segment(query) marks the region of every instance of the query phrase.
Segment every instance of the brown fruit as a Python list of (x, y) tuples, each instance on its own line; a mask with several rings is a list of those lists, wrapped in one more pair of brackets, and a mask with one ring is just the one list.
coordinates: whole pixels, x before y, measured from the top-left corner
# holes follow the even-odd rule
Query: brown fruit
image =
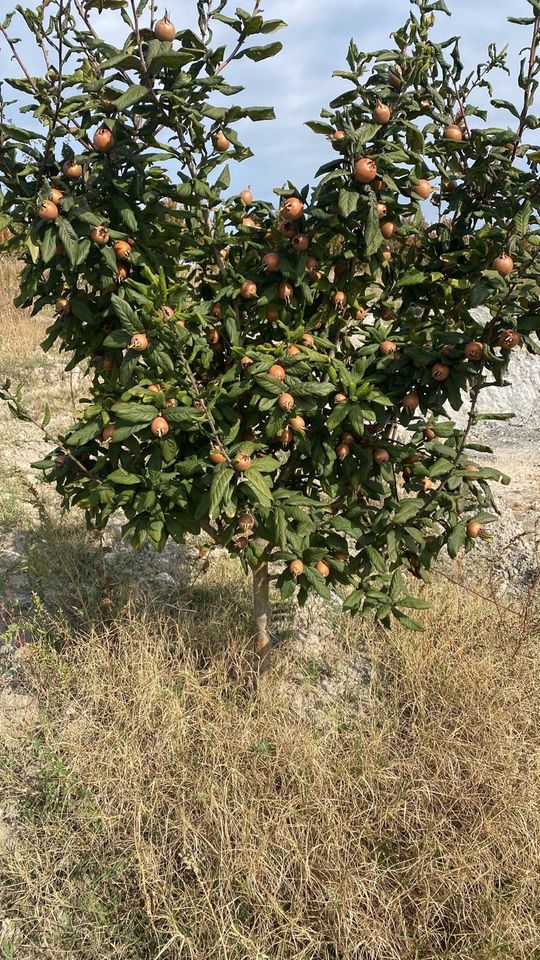
[(174, 40), (176, 33), (176, 29), (173, 23), (168, 18), (167, 13), (163, 18), (157, 21), (155, 25), (154, 32), (157, 39), (163, 42), (168, 41), (170, 42)]
[(420, 399), (417, 391), (412, 391), (408, 392), (404, 397), (402, 401), (402, 405), (406, 410), (413, 411), (418, 407), (420, 403)]
[(104, 372), (110, 372), (116, 368), (116, 362), (114, 357), (110, 356), (104, 356), (103, 360), (101, 365)]
[(308, 333), (304, 333), (301, 339), (302, 344), (306, 347), (311, 348), (314, 344), (314, 338), (312, 334)]
[(280, 211), (282, 218), (287, 221), (294, 221), (300, 218), (303, 214), (304, 206), (301, 200), (295, 197), (291, 197), (284, 201)]
[(380, 353), (384, 356), (388, 356), (394, 354), (397, 348), (395, 343), (391, 341), (386, 340), (381, 343), (379, 349)]
[(262, 266), (264, 271), (270, 272), (274, 272), (278, 270), (280, 265), (280, 257), (278, 253), (272, 252), (268, 252), (263, 256), (262, 261)]
[(107, 244), (109, 240), (109, 232), (107, 228), (103, 226), (93, 227), (90, 234), (92, 241), (98, 245), (103, 246)]
[(292, 238), (291, 242), (294, 249), (298, 252), (304, 252), (308, 248), (310, 241), (308, 236), (304, 234), (298, 234)]
[(252, 365), (254, 361), (248, 356), (243, 356), (240, 361), (240, 362), (242, 369), (246, 369), (249, 365)]
[(444, 135), (445, 139), (460, 143), (463, 139), (463, 134), (461, 128), (456, 124), (450, 124), (445, 128)]
[(286, 380), (286, 371), (282, 366), (278, 364), (273, 364), (268, 371), (268, 375), (282, 381)]
[(341, 130), (337, 130), (332, 133), (331, 137), (332, 141), (337, 142), (344, 140), (346, 137), (346, 133)]
[(384, 188), (384, 182), (381, 177), (376, 176), (373, 180), (370, 185), (373, 191), (377, 192), (381, 192)]
[(206, 339), (209, 345), (213, 346), (217, 344), (221, 341), (221, 333), (215, 329), (211, 329), (206, 332)]
[(372, 182), (377, 174), (377, 164), (371, 157), (364, 157), (357, 161), (354, 168), (354, 178), (357, 182), (365, 184)]
[(64, 174), (67, 178), (72, 180), (79, 179), (83, 174), (83, 168), (81, 164), (77, 163), (73, 160), (67, 160), (63, 165), (62, 169)]
[(383, 307), (381, 310), (381, 318), (384, 322), (388, 322), (394, 318), (395, 314), (394, 310), (390, 307)]
[(362, 322), (365, 318), (367, 314), (367, 313), (366, 309), (362, 308), (358, 308), (355, 315), (355, 319), (359, 322)]
[(160, 438), (164, 436), (168, 433), (170, 428), (168, 423), (164, 417), (160, 416), (155, 417), (150, 424), (150, 428), (153, 435)]
[(137, 352), (143, 352), (148, 346), (149, 342), (147, 337), (145, 333), (135, 333), (131, 338), (129, 346), (133, 350)]
[(425, 492), (434, 489), (435, 485), (434, 481), (428, 477), (423, 477), (420, 482), (422, 487)]
[(246, 280), (242, 285), (240, 292), (241, 297), (246, 300), (253, 299), (257, 297), (257, 287), (255, 283), (250, 280)]
[(420, 179), (416, 184), (412, 186), (412, 192), (422, 199), (426, 199), (429, 198), (432, 192), (432, 187), (428, 180), (424, 179)]
[(239, 527), (244, 530), (247, 530), (251, 528), (255, 525), (255, 519), (252, 514), (247, 512), (243, 512), (237, 515), (237, 522)]
[(392, 114), (391, 108), (387, 105), (380, 102), (378, 102), (373, 112), (372, 118), (374, 123), (379, 124), (385, 124), (389, 122), (391, 118)]
[(101, 438), (104, 443), (108, 443), (111, 440), (116, 428), (116, 423), (111, 423), (106, 426), (102, 432)]
[(450, 373), (450, 368), (448, 365), (441, 363), (436, 363), (431, 370), (431, 374), (434, 379), (439, 382), (443, 382), (447, 380)]
[(258, 225), (253, 218), (245, 216), (242, 220), (242, 226), (248, 228), (256, 228)]
[(286, 239), (292, 240), (297, 232), (294, 223), (288, 220), (284, 220), (279, 227), (280, 232)]
[(266, 319), (271, 323), (275, 323), (279, 321), (280, 313), (277, 307), (271, 305), (267, 307), (265, 315)]
[(294, 398), (290, 393), (282, 392), (278, 398), (278, 405), (281, 410), (287, 411), (291, 410), (294, 406), (295, 402)]
[(349, 456), (350, 452), (350, 448), (349, 444), (345, 443), (341, 443), (336, 446), (336, 453), (338, 460), (342, 461)]
[(131, 253), (132, 249), (130, 244), (126, 241), (118, 240), (113, 245), (113, 249), (116, 256), (119, 260), (125, 261), (129, 261), (131, 258)]
[(484, 529), (483, 525), (479, 521), (471, 520), (467, 525), (467, 534), (470, 538), (475, 539), (479, 537), (483, 533)]
[(341, 436), (341, 442), (348, 444), (349, 444), (353, 443), (355, 438), (354, 437), (352, 433), (348, 432), (343, 432)]
[(152, 393), (158, 393), (162, 392), (162, 388), (159, 384), (155, 383), (148, 386), (148, 391)]
[(512, 257), (503, 251), (498, 257), (493, 260), (492, 269), (498, 272), (500, 276), (504, 277), (509, 275), (514, 268), (514, 263)]
[(290, 282), (286, 281), (282, 281), (279, 285), (278, 290), (278, 296), (282, 299), (286, 301), (290, 300), (294, 294), (294, 287)]
[(213, 141), (214, 149), (218, 152), (225, 152), (231, 147), (231, 143), (223, 133), (222, 131), (218, 131), (213, 137)]
[(382, 252), (382, 256), (384, 261), (389, 262), (392, 258), (392, 253), (390, 249), (388, 248), (383, 248)]
[(390, 221), (386, 221), (382, 223), (380, 228), (383, 237), (388, 240), (393, 236), (395, 230), (395, 226), (394, 222)]
[(458, 182), (454, 179), (447, 181), (442, 184), (442, 192), (447, 194), (451, 194), (455, 193), (458, 188)]
[(292, 357), (297, 355), (301, 353), (300, 352), (299, 348), (295, 345), (291, 344), (288, 344), (286, 352), (288, 357)]
[(305, 421), (301, 416), (298, 415), (290, 419), (289, 425), (294, 432), (303, 432), (306, 426)]
[(347, 397), (344, 393), (340, 392), (339, 392), (335, 394), (334, 398), (334, 402), (335, 404), (347, 401)]
[(209, 458), (213, 464), (220, 464), (226, 462), (226, 457), (221, 451), (217, 449), (213, 449), (210, 453)]
[(313, 257), (308, 257), (306, 261), (306, 270), (310, 273), (314, 273), (318, 271), (319, 267), (319, 262)]
[(63, 316), (67, 315), (70, 311), (70, 301), (66, 298), (61, 298), (56, 301), (55, 308), (55, 312), (59, 315)]
[(286, 426), (283, 430), (280, 436), (281, 441), (285, 446), (293, 442), (294, 436), (293, 432), (290, 426)]
[(431, 427), (426, 427), (424, 431), (424, 436), (426, 440), (430, 441), (436, 438), (436, 434), (435, 430)]
[(330, 568), (327, 563), (320, 559), (315, 565), (315, 569), (326, 579), (330, 574)]
[(512, 349), (516, 347), (520, 344), (520, 336), (515, 330), (504, 330), (499, 335), (499, 346), (504, 349)]
[(294, 578), (301, 576), (304, 570), (304, 565), (302, 561), (297, 559), (290, 562), (288, 566), (288, 570)]
[(97, 152), (105, 154), (111, 151), (114, 147), (116, 142), (113, 134), (107, 127), (103, 126), (97, 130), (92, 139), (93, 147)]
[(467, 473), (471, 476), (463, 478), (469, 482), (471, 482), (475, 479), (473, 475), (479, 472), (479, 467), (474, 464), (468, 464), (465, 469)]
[(483, 356), (483, 344), (478, 341), (474, 341), (469, 343), (465, 346), (464, 353), (465, 357), (469, 360), (474, 362), (478, 362), (482, 360)]
[(244, 452), (240, 452), (234, 457), (233, 464), (235, 470), (239, 472), (243, 472), (248, 470), (252, 465), (252, 459), (248, 454)]
[(379, 219), (380, 219), (386, 216), (387, 212), (387, 205), (383, 203), (378, 203), (377, 206), (377, 212)]
[(334, 305), (337, 309), (342, 309), (346, 306), (347, 302), (347, 296), (345, 292), (341, 291), (336, 291), (332, 297), (332, 301)]
[(388, 76), (388, 80), (389, 84), (392, 88), (396, 90), (400, 90), (403, 82), (402, 70), (399, 64), (395, 64), (389, 69)]
[(40, 219), (47, 222), (52, 222), (58, 217), (59, 213), (57, 205), (51, 200), (44, 200), (37, 206), (37, 214)]
[(49, 199), (54, 203), (58, 205), (63, 198), (63, 193), (59, 189), (51, 188), (49, 195)]
[(345, 563), (348, 562), (348, 556), (345, 552), (337, 551), (334, 556), (336, 561)]
[[(163, 305), (160, 309), (160, 313), (162, 317), (165, 321), (169, 321), (174, 315), (174, 310), (171, 306), (167, 305)], [(181, 321), (178, 322), (181, 323)]]
[(117, 276), (119, 280), (124, 281), (129, 277), (130, 273), (130, 266), (124, 263), (117, 263)]
[(390, 456), (387, 450), (381, 448), (374, 451), (373, 457), (374, 461), (377, 465), (382, 465), (390, 461)]
[(252, 191), (250, 187), (242, 189), (239, 195), (240, 200), (246, 205), (250, 205), (253, 201), (253, 195)]
[(210, 313), (213, 318), (217, 320), (223, 320), (223, 313), (221, 307), (217, 302), (211, 306)]

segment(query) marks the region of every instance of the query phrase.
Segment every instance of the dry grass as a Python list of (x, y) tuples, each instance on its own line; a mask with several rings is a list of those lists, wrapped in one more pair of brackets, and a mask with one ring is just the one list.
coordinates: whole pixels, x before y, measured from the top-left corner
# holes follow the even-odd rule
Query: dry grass
[(347, 630), (349, 643), (364, 648), (374, 660), (374, 677), (367, 710), (360, 711), (329, 701), (325, 712), (311, 713), (308, 677), (301, 698), (292, 695), (290, 679), (303, 666), (284, 651), (262, 699), (253, 699), (240, 681), (248, 627), (246, 589), (230, 563), (212, 572), (194, 594), (131, 599), (109, 626), (91, 625), (76, 632), (57, 623), (38, 621), (27, 669), (42, 707), (30, 730), (4, 747), (0, 791), (17, 809), (16, 843), (0, 864), (0, 898), (6, 918), (5, 956), (25, 960), (159, 960), (309, 960), (531, 960), (540, 956), (540, 754), (539, 749), (540, 667), (538, 639), (530, 639), (513, 655), (512, 623), (494, 621), (493, 609), (445, 587), (433, 589), (434, 611), (425, 615), (426, 634), (418, 636), (395, 629), (389, 637), (363, 625)]
[(0, 297), (1, 301), (0, 344), (0, 369), (3, 376), (22, 364), (28, 366), (36, 362), (40, 355), (40, 344), (43, 339), (46, 324), (43, 317), (31, 317), (29, 311), (22, 311), (13, 306), (13, 300), (18, 294), (17, 276), (18, 272), (18, 264), (10, 258), (0, 256)]

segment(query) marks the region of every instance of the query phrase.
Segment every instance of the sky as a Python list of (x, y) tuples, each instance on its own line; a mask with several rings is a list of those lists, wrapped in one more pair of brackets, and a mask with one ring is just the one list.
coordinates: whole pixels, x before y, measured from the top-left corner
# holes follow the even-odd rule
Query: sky
[[(289, 179), (299, 186), (311, 181), (318, 166), (335, 156), (325, 138), (315, 135), (304, 125), (307, 120), (317, 119), (322, 108), (344, 88), (342, 81), (331, 78), (332, 70), (344, 68), (348, 42), (352, 36), (363, 51), (386, 47), (389, 34), (407, 18), (410, 0), (267, 0), (263, 10), (267, 18), (280, 18), (288, 22), (288, 28), (267, 38), (283, 42), (283, 51), (276, 58), (255, 64), (246, 59), (233, 64), (227, 74), (229, 81), (244, 84), (248, 91), (237, 100), (255, 105), (274, 105), (276, 112), (276, 121), (253, 124), (246, 122), (240, 131), (243, 140), (256, 155), (240, 164), (232, 164), (232, 190), (240, 189), (249, 184), (258, 198), (271, 199), (273, 189)], [(510, 64), (517, 68), (520, 49), (529, 42), (529, 28), (507, 24), (506, 17), (510, 14), (517, 17), (530, 15), (531, 7), (525, 0), (510, 0), (499, 5), (490, 0), (446, 0), (454, 16), (437, 15), (436, 39), (458, 34), (462, 37), (462, 57), (468, 69), (485, 59), (488, 44), (493, 41), (500, 47), (509, 42)], [(167, 8), (177, 28), (193, 25), (195, 0), (167, 0)], [(495, 73), (496, 97), (521, 102), (521, 90), (502, 71)], [(127, 30), (117, 14), (109, 12), (100, 16), (99, 30), (106, 38), (119, 45), (118, 26)], [(0, 75), (9, 75), (16, 66), (9, 62), (0, 37)], [(31, 67), (40, 68), (36, 52), (29, 48), (25, 52)], [(516, 122), (505, 112), (497, 112), (497, 126)], [(0, 0), (0, 16), (12, 8), (15, 0)]]

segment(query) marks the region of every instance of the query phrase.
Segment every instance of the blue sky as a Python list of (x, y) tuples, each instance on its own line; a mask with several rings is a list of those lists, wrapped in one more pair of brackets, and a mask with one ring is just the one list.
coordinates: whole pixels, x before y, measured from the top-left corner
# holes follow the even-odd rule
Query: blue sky
[[(409, 11), (409, 0), (269, 0), (265, 5), (265, 16), (284, 19), (290, 26), (270, 39), (281, 39), (285, 48), (277, 58), (257, 64), (244, 60), (234, 64), (228, 75), (232, 81), (244, 83), (248, 89), (243, 101), (276, 107), (277, 120), (272, 123), (246, 124), (241, 134), (256, 156), (240, 165), (233, 164), (233, 189), (239, 189), (250, 183), (257, 196), (270, 199), (272, 188), (289, 179), (301, 186), (312, 178), (317, 166), (333, 156), (326, 141), (304, 126), (305, 121), (318, 118), (320, 111), (342, 88), (341, 81), (331, 79), (332, 70), (342, 68), (349, 39), (353, 36), (361, 49), (368, 50), (385, 46), (390, 32), (403, 22)], [(448, 7), (454, 11), (452, 18), (438, 14), (437, 33), (440, 38), (455, 34), (462, 35), (462, 54), (466, 66), (474, 67), (485, 55), (488, 44), (493, 41), (499, 46), (510, 43), (510, 63), (517, 67), (520, 49), (528, 42), (529, 28), (509, 25), (505, 16), (528, 16), (532, 10), (526, 0), (515, 0), (497, 5), (491, 0), (447, 0)], [(177, 27), (189, 25), (196, 0), (168, 0), (167, 7)], [(107, 13), (100, 16), (100, 31), (115, 43), (119, 44), (118, 29), (127, 30), (117, 14)], [(516, 85), (501, 71), (495, 75), (497, 97), (518, 101), (521, 95)], [(5, 50), (1, 45), (0, 74), (9, 74), (15, 66), (6, 61)], [(14, 0), (0, 0), (0, 15), (14, 6)], [(498, 126), (513, 119), (501, 111), (496, 118)], [(38, 63), (35, 52), (28, 49), (27, 56), (32, 66)]]

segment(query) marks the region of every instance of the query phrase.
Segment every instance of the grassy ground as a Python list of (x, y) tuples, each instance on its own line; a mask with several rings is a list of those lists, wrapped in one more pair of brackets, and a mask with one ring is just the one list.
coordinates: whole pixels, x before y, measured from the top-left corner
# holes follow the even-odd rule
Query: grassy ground
[[(52, 497), (33, 481), (27, 466), (42, 450), (34, 434), (1, 414), (6, 448), (0, 472), (0, 591), (4, 605), (0, 663), (6, 665), (0, 699), (0, 958), (4, 960), (453, 960), (540, 960), (540, 638), (520, 619), (439, 578), (428, 593), (433, 603), (420, 636), (395, 629), (389, 634), (318, 608), (314, 615), (326, 644), (298, 644), (290, 608), (283, 616), (292, 625), (262, 696), (255, 699), (246, 678), (250, 628), (248, 588), (238, 565), (215, 553), (202, 565), (195, 549), (132, 556), (113, 533), (103, 546), (85, 532), (81, 517), (60, 518)], [(38, 377), (36, 348), (44, 322), (19, 316), (2, 339), (0, 357), (17, 363), (35, 410), (50, 397), (57, 418), (69, 417), (73, 382)], [(341, 661), (370, 664), (368, 685), (353, 672), (344, 686), (327, 682), (342, 675)]]

